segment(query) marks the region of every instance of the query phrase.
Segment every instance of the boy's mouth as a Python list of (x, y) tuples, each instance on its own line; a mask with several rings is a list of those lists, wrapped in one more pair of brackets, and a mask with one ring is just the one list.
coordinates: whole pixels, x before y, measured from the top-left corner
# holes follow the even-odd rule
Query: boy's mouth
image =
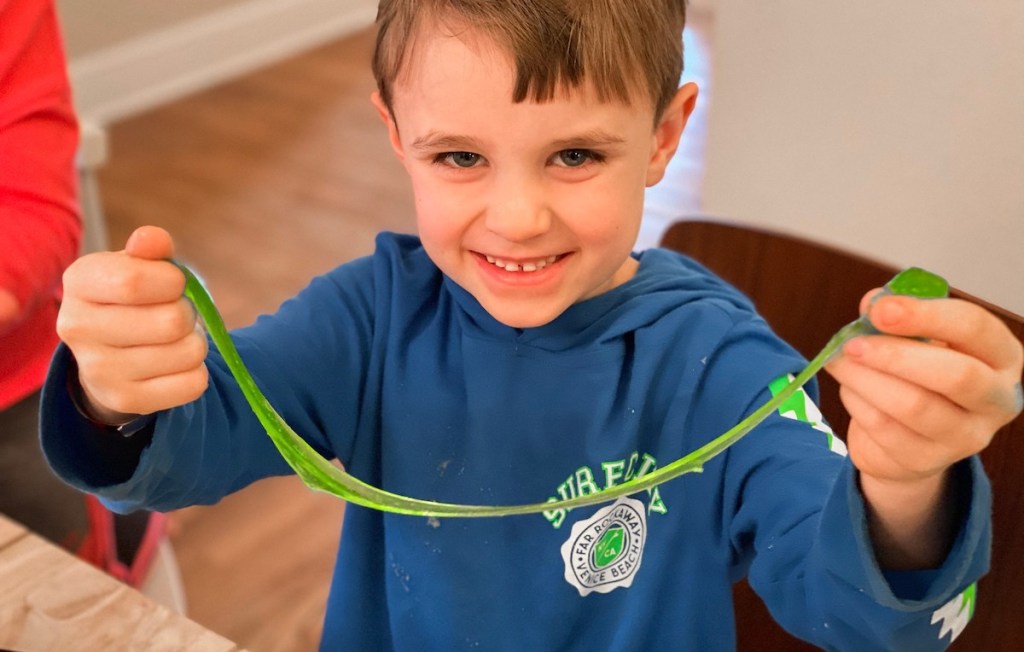
[(487, 262), (498, 268), (508, 272), (514, 272), (529, 273), (539, 271), (560, 260), (564, 255), (554, 255), (536, 259), (508, 260), (489, 255), (483, 255)]

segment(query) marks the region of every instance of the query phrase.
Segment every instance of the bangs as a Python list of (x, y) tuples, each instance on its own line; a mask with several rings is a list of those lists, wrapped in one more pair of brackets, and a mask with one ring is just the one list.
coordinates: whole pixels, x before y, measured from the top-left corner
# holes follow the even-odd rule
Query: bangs
[(500, 0), (383, 0), (378, 13), (379, 31), (373, 66), (381, 96), (387, 106), (391, 107), (391, 88), (415, 46), (416, 35), (432, 27), (450, 36), (496, 43), (505, 53), (516, 69), (512, 101), (547, 102), (560, 93), (590, 86), (601, 101), (620, 101), (628, 105), (638, 99), (649, 101), (658, 117), (677, 89), (683, 66), (682, 31), (685, 21), (684, 0), (547, 0), (531, 2)]

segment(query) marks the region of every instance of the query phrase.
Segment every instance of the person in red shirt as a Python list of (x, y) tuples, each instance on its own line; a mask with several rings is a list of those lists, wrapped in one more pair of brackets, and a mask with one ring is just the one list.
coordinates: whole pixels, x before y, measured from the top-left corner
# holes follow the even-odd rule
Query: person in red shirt
[(54, 326), (58, 308), (61, 273), (77, 256), (82, 230), (76, 198), (74, 159), (78, 143), (78, 133), (54, 11), (51, 3), (0, 0), (0, 244), (0, 409), (7, 409), (39, 390), (58, 339)]
[(51, 2), (0, 0), (0, 510), (50, 539), (71, 547), (70, 535), (84, 530), (85, 520), (82, 495), (56, 481), (45, 464), (37, 442), (39, 391), (58, 340), (55, 327), (63, 271), (78, 255), (82, 229), (76, 195), (74, 158), (78, 144), (78, 132), (54, 8)]
[(43, 458), (38, 436), (40, 390), (58, 341), (56, 326), (63, 271), (78, 255), (83, 232), (77, 195), (75, 158), (79, 140), (78, 124), (73, 107), (63, 47), (53, 0), (0, 0), (0, 512), (135, 586), (141, 584), (163, 529), (163, 516), (140, 511), (123, 517), (111, 514), (96, 499), (86, 496), (57, 479)]

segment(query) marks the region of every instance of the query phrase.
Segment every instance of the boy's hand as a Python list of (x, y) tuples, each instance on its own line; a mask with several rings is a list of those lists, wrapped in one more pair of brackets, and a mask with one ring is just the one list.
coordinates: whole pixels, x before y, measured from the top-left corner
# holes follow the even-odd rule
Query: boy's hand
[(905, 337), (867, 336), (851, 340), (827, 369), (841, 383), (840, 396), (852, 419), (846, 439), (851, 460), (858, 470), (880, 563), (889, 567), (925, 567), (942, 561), (956, 520), (945, 498), (950, 489), (948, 469), (954, 463), (983, 450), (998, 430), (1022, 411), (1021, 378), (1024, 353), (1021, 344), (998, 318), (975, 304), (953, 299), (923, 300), (898, 296), (875, 297), (870, 292), (861, 303), (875, 327), (888, 334), (928, 338), (927, 343)]
[(64, 274), (64, 297), (57, 323), (58, 334), (74, 354), (86, 409), (96, 420), (113, 425), (127, 422), (133, 417), (191, 402), (202, 394), (209, 382), (206, 367), (207, 339), (198, 328), (195, 311), (183, 294), (185, 280), (181, 270), (166, 260), (173, 255), (173, 243), (168, 233), (156, 227), (141, 227), (132, 234), (123, 251), (98, 253), (85, 256), (73, 263)]

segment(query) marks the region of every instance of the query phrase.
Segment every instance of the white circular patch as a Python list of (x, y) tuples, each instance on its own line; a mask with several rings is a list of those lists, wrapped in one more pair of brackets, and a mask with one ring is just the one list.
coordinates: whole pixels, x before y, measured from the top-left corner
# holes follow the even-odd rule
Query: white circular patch
[(591, 518), (573, 524), (568, 540), (560, 547), (565, 567), (564, 577), (568, 583), (577, 588), (582, 597), (592, 592), (607, 593), (617, 588), (630, 586), (640, 566), (647, 533), (646, 506), (639, 500), (622, 497), (614, 503), (599, 510)]

